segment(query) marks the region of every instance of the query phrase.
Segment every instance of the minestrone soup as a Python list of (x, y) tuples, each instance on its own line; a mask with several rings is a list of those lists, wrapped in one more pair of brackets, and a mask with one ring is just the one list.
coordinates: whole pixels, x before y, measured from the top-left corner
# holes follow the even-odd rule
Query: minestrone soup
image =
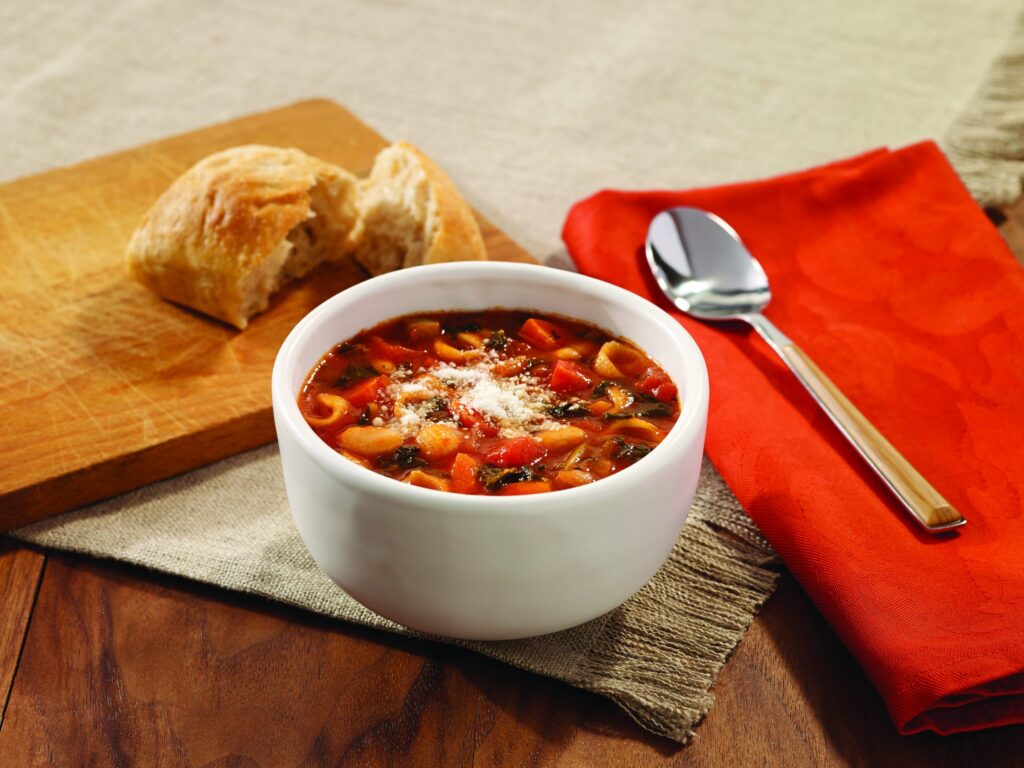
[(662, 440), (679, 416), (679, 392), (670, 377), (638, 347), (590, 324), (568, 318), (518, 310), (497, 309), (477, 312), (434, 312), (392, 319), (331, 348), (311, 371), (297, 401), (306, 420), (323, 441), (350, 460), (394, 479), (427, 488), (466, 494), (517, 495), (553, 491), (587, 484), (615, 473), (643, 458)]

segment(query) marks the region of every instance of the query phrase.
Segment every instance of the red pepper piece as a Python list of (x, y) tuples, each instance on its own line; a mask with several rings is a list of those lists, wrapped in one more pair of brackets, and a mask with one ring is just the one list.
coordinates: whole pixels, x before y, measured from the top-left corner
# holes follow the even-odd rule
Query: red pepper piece
[(545, 455), (545, 449), (536, 441), (528, 437), (517, 437), (503, 440), (498, 443), (486, 454), (485, 459), (487, 463), (503, 468), (524, 466), (536, 462)]
[(569, 361), (559, 360), (555, 365), (550, 378), (550, 387), (558, 393), (567, 393), (579, 391), (588, 388), (594, 380), (581, 367)]
[(457, 418), (460, 424), (467, 429), (476, 429), (481, 436), (492, 437), (498, 434), (498, 429), (496, 425), (480, 414), (458, 402), (453, 402), (448, 406), (452, 412)]
[(637, 382), (636, 387), (638, 391), (649, 395), (662, 402), (669, 402), (675, 399), (678, 393), (677, 388), (668, 375), (659, 369), (649, 368)]

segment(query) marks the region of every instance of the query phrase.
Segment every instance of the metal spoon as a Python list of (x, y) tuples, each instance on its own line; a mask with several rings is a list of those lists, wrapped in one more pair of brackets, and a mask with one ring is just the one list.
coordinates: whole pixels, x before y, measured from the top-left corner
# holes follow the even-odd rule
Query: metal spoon
[(964, 525), (966, 521), (871, 424), (813, 362), (808, 356), (761, 313), (771, 299), (768, 279), (761, 266), (743, 244), (738, 234), (721, 218), (701, 209), (678, 207), (659, 213), (650, 223), (646, 244), (646, 257), (654, 276), (665, 295), (682, 311), (698, 319), (713, 321), (739, 320), (750, 324), (783, 360), (834, 423), (924, 529), (932, 534)]

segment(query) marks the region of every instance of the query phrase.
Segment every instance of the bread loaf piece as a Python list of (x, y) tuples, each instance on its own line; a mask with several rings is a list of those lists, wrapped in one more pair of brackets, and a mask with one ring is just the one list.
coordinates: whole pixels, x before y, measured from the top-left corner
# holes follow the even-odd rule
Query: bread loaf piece
[(351, 253), (371, 275), (419, 264), (486, 258), (482, 236), (472, 212), (451, 181), (429, 158), (407, 143), (399, 142), (379, 152), (369, 177), (359, 182), (348, 172), (296, 150), (256, 145), (237, 147), (208, 156), (179, 177), (146, 214), (128, 245), (127, 256), (130, 273), (158, 295), (244, 329), (252, 316), (266, 308), (272, 295), (286, 282), (302, 277), (322, 262), (349, 257)]
[(486, 253), (482, 237), (472, 211), (448, 176), (421, 152), (406, 142), (396, 142), (377, 154), (370, 176), (359, 182), (358, 203), (359, 217), (354, 236), (356, 260), (373, 275), (409, 266), (450, 261), (486, 259)]
[(146, 215), (127, 246), (129, 271), (156, 294), (244, 329), (253, 315), (267, 307), (271, 296), (283, 283), (303, 276), (324, 261), (346, 257), (353, 247), (352, 237), (357, 218), (355, 177), (343, 170), (293, 149), (253, 145), (228, 149), (205, 158), (176, 180)]

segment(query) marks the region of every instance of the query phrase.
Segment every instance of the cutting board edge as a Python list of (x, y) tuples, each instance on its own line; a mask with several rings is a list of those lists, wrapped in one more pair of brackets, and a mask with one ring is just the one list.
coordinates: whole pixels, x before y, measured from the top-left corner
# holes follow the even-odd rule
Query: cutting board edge
[[(14, 490), (3, 496), (4, 505), (0, 513), (0, 533), (4, 532), (126, 493), (153, 483), (168, 479), (277, 441), (271, 408), (267, 407), (215, 425), (199, 432), (177, 436), (130, 453), (42, 480), (32, 485)], [(176, 450), (186, 445), (188, 450)]]

